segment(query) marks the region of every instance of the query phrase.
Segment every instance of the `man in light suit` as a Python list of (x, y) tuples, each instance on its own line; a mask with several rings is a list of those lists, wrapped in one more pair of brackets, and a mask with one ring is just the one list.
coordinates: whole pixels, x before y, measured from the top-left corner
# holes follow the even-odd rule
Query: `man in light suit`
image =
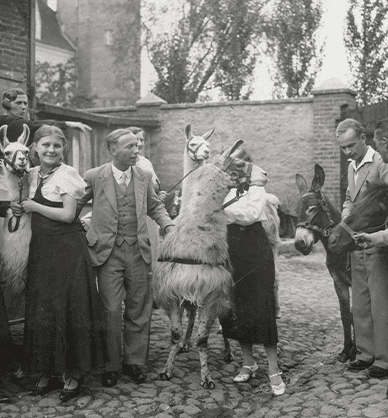
[(135, 166), (139, 153), (136, 136), (129, 129), (119, 129), (110, 133), (106, 139), (107, 147), (112, 157), (111, 162), (85, 172), (84, 178), (87, 185), (85, 197), (79, 202), (79, 210), (91, 199), (93, 199), (91, 220), (87, 234), (89, 249), (93, 264), (96, 269), (100, 296), (104, 312), (104, 319), (107, 331), (108, 351), (110, 359), (102, 376), (102, 384), (106, 387), (116, 386), (121, 363), (122, 333), (122, 300), (125, 299), (124, 322), (124, 354), (122, 373), (128, 375), (138, 383), (145, 381), (145, 377), (139, 367), (147, 363), (149, 350), (150, 326), (153, 299), (152, 294), (151, 250), (147, 224), (147, 215), (154, 219), (166, 234), (174, 226), (163, 205), (155, 193), (151, 173), (143, 171)]
[[(357, 350), (356, 360), (349, 364), (348, 370), (353, 371), (367, 370), (368, 376), (380, 378), (388, 375), (388, 248), (373, 248), (353, 251), (351, 255), (352, 299), (352, 308)], [(340, 148), (351, 160), (348, 169), (348, 186), (342, 214), (343, 219), (350, 215), (356, 203), (362, 196), (368, 184), (378, 181), (388, 182), (388, 165), (384, 164), (379, 154), (365, 143), (366, 138), (363, 126), (354, 119), (346, 119), (339, 124), (336, 131), (336, 135)]]

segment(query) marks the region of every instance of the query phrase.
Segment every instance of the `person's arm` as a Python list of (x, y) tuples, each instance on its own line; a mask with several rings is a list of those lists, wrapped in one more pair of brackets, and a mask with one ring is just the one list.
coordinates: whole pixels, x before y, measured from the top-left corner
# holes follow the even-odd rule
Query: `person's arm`
[(70, 223), (74, 220), (76, 212), (77, 204), (77, 200), (69, 195), (67, 194), (62, 194), (61, 196), (63, 203), (63, 208), (59, 208), (49, 207), (41, 204), (34, 201), (29, 198), (21, 203), (23, 210), (27, 213), (31, 213), (36, 212), (52, 220), (66, 223)]
[(358, 246), (364, 249), (367, 249), (373, 247), (383, 247), (388, 246), (388, 230), (384, 230), (382, 231), (378, 231), (374, 233), (370, 234), (366, 233), (359, 233), (353, 236), (353, 238)]

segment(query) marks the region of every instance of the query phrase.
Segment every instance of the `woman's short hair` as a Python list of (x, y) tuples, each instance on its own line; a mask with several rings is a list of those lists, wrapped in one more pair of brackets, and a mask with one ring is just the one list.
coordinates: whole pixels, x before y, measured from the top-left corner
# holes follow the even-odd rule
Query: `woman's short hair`
[(381, 140), (383, 136), (388, 136), (388, 118), (387, 118), (380, 120), (376, 125), (374, 132), (374, 135), (377, 140)]
[(66, 138), (61, 129), (55, 126), (49, 125), (42, 125), (36, 132), (34, 136), (34, 143), (38, 143), (41, 138), (53, 135), (62, 140), (64, 147), (66, 144)]
[(2, 107), (6, 110), (11, 110), (11, 107), (10, 102), (11, 102), (15, 101), (18, 95), (26, 95), (25, 91), (20, 88), (11, 88), (6, 91), (3, 95), (2, 103)]

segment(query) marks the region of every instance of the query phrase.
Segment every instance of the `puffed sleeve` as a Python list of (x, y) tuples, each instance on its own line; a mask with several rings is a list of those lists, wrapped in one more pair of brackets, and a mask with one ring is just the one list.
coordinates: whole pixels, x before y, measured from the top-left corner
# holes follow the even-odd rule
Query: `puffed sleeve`
[(56, 176), (55, 180), (56, 186), (60, 194), (67, 194), (77, 200), (82, 198), (85, 194), (86, 184), (82, 178), (75, 169), (70, 166), (63, 165), (63, 169), (56, 172)]

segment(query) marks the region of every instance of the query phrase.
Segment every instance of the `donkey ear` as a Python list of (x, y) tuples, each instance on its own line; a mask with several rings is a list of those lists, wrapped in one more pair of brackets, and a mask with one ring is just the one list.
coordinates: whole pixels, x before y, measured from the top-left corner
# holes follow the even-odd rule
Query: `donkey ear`
[(25, 145), (27, 144), (29, 137), (30, 133), (30, 129), (27, 124), (23, 124), (23, 131), (22, 133), (17, 140), (17, 142), (22, 144)]
[(209, 140), (209, 139), (213, 134), (215, 130), (215, 128), (213, 128), (213, 129), (209, 131), (202, 135), (202, 136), (205, 140)]
[(8, 144), (9, 146), (9, 141), (7, 137), (7, 125), (4, 125), (0, 127), (0, 148), (2, 152)]
[(301, 195), (302, 196), (308, 192), (308, 188), (307, 183), (303, 176), (298, 173), (296, 175), (296, 183), (299, 191)]
[(188, 124), (185, 129), (185, 132), (186, 140), (190, 140), (192, 138), (191, 129), (191, 124)]
[(315, 172), (313, 180), (311, 190), (315, 192), (319, 192), (323, 186), (325, 181), (325, 173), (323, 169), (319, 164), (315, 164), (314, 168)]

